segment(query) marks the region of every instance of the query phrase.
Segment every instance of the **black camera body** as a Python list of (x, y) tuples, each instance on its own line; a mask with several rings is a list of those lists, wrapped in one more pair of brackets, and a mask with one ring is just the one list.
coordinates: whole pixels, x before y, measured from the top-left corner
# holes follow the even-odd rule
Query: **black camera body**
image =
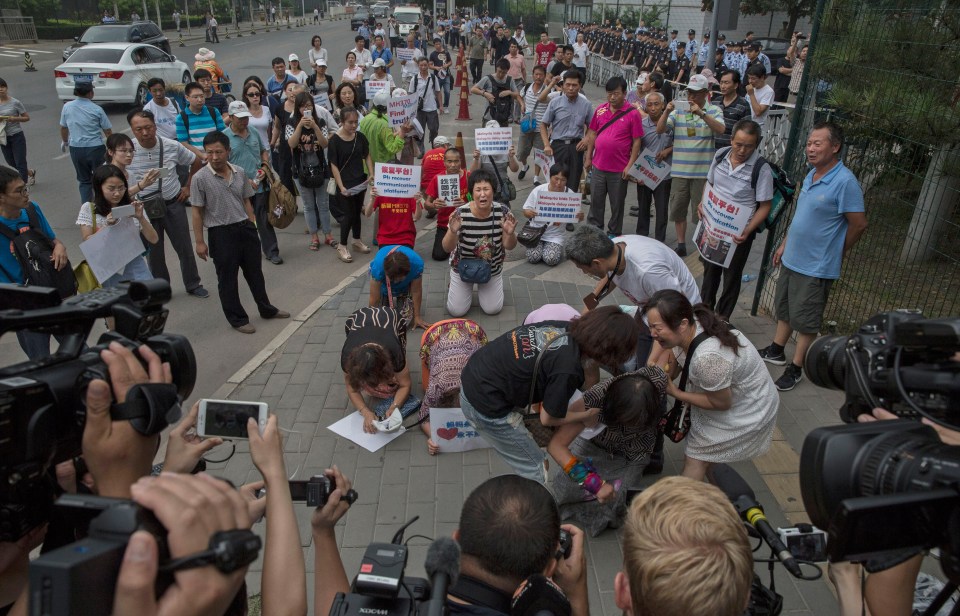
[(804, 370), (814, 384), (827, 388), (844, 390), (847, 395), (840, 412), (841, 419), (848, 423), (856, 422), (859, 415), (870, 414), (873, 408), (882, 407), (903, 418), (919, 420), (923, 416), (952, 429), (960, 430), (960, 364), (951, 359), (960, 349), (960, 318), (924, 319), (922, 313), (912, 310), (896, 310), (875, 315), (863, 323), (855, 334), (848, 336), (824, 336), (814, 341), (804, 360)]
[[(133, 350), (145, 344), (170, 364), (174, 385), (144, 385), (135, 392), (142, 395), (137, 404), (113, 405), (112, 416), (130, 419), (132, 426), (142, 434), (153, 435), (180, 419), (179, 401), (190, 395), (196, 380), (196, 359), (186, 337), (163, 333), (169, 311), (163, 305), (170, 300), (170, 284), (163, 280), (140, 281), (72, 297), (61, 303), (55, 294), (13, 285), (0, 285), (0, 334), (12, 331), (29, 330), (58, 335), (63, 339), (57, 352), (40, 360), (24, 362), (0, 369), (0, 541), (14, 541), (45, 521), (52, 505), (55, 486), (49, 471), (53, 465), (79, 455), (86, 414), (85, 402), (86, 386), (94, 379), (109, 380), (109, 372), (99, 355), (114, 340)], [(95, 347), (85, 347), (85, 342), (97, 318), (114, 317), (116, 330), (103, 334)], [(38, 306), (28, 311), (14, 306)]]

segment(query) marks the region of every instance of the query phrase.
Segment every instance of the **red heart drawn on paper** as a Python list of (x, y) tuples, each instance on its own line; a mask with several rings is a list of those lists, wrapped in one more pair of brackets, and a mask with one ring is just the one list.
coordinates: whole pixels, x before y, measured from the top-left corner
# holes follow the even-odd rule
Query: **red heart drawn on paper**
[(455, 439), (458, 433), (458, 428), (455, 427), (451, 428), (438, 428), (437, 432), (437, 436), (445, 440), (451, 440)]

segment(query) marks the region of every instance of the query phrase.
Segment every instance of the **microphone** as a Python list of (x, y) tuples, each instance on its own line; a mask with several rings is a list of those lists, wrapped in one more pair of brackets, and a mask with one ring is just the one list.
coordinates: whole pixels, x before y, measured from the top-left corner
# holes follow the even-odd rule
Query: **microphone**
[(798, 578), (803, 578), (802, 571), (791, 553), (781, 541), (778, 534), (767, 520), (762, 507), (757, 501), (754, 492), (743, 478), (732, 468), (725, 464), (714, 464), (708, 472), (708, 477), (713, 484), (723, 491), (733, 504), (740, 516), (754, 527), (764, 541), (773, 551), (778, 559), (791, 574)]
[(431, 597), (427, 609), (427, 616), (443, 616), (445, 611), (447, 592), (449, 588), (456, 584), (460, 571), (460, 548), (456, 541), (449, 537), (440, 537), (432, 542), (428, 549), (424, 565), (425, 570), (431, 581)]

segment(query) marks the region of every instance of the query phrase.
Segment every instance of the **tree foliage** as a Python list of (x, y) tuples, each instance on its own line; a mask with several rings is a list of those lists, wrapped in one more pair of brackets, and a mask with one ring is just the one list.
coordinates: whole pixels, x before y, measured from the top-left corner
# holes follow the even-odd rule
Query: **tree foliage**
[[(740, 13), (746, 15), (766, 15), (772, 12), (785, 12), (788, 16), (788, 30), (793, 32), (799, 19), (812, 15), (816, 7), (817, 0), (740, 0)], [(708, 12), (713, 11), (713, 0), (704, 0), (701, 5), (701, 10)]]

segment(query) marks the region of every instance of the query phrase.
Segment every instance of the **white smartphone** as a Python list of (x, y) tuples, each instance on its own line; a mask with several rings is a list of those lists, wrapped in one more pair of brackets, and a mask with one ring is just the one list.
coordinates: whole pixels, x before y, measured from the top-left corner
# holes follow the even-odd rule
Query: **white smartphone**
[(196, 429), (199, 436), (205, 437), (217, 436), (228, 440), (248, 440), (247, 425), (249, 418), (256, 418), (261, 434), (264, 430), (268, 417), (268, 408), (267, 403), (208, 399), (202, 399), (199, 403), (199, 410)]
[(167, 178), (173, 174), (173, 170), (167, 167), (160, 168), (158, 178), (163, 179)]
[(119, 219), (123, 217), (130, 217), (135, 216), (135, 207), (132, 203), (127, 205), (112, 207), (111, 212), (114, 219)]
[(313, 112), (310, 110), (305, 110), (303, 113), (303, 117), (308, 118), (312, 118)]

